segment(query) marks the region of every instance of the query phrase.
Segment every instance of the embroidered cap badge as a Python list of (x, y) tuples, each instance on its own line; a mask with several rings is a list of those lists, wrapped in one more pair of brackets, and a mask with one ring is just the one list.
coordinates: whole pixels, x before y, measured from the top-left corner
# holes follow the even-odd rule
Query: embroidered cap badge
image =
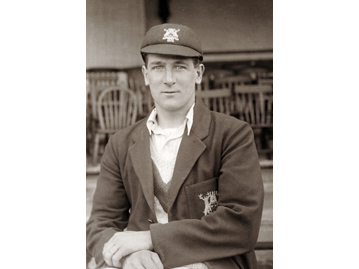
[(179, 41), (177, 33), (178, 31), (179, 33), (180, 29), (168, 28), (169, 29), (164, 29), (165, 32), (166, 30), (166, 32), (163, 37), (162, 39), (166, 39), (168, 43), (169, 42), (174, 42), (174, 40)]
[(199, 198), (204, 201), (205, 207), (204, 211), (203, 212), (205, 216), (215, 211), (218, 205), (217, 198), (217, 191), (210, 191), (212, 192), (207, 192), (206, 196), (201, 195), (203, 194), (198, 195)]

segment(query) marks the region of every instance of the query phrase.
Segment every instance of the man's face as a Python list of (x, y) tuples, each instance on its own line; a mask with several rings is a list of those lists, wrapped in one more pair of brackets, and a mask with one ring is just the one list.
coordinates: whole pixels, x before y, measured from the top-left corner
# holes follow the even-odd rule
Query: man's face
[(163, 110), (173, 112), (181, 112), (186, 113), (193, 104), (195, 100), (195, 84), (201, 83), (204, 66), (201, 64), (196, 67), (194, 66), (193, 59), (173, 56), (150, 54), (147, 57), (147, 67), (143, 66), (142, 69), (146, 85), (149, 85), (153, 99), (157, 108)]

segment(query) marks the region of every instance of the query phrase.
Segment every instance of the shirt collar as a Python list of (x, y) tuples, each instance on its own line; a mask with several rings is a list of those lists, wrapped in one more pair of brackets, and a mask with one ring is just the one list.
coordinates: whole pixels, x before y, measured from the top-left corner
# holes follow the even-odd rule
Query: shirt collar
[[(151, 113), (146, 123), (150, 136), (154, 130), (158, 127), (158, 125), (156, 117), (157, 115), (156, 108), (154, 108)], [(189, 135), (193, 124), (193, 118), (194, 108), (195, 104), (193, 104), (191, 108), (189, 110), (185, 118), (185, 120), (187, 127), (187, 135)]]

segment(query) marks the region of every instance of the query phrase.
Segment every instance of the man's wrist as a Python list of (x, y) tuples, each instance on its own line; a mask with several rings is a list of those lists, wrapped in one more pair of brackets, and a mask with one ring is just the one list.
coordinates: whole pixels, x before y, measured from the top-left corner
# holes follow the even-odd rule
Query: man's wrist
[(144, 237), (145, 237), (145, 242), (147, 243), (148, 247), (147, 249), (151, 251), (153, 250), (153, 246), (152, 241), (151, 233), (148, 229), (148, 231), (144, 231), (142, 232)]

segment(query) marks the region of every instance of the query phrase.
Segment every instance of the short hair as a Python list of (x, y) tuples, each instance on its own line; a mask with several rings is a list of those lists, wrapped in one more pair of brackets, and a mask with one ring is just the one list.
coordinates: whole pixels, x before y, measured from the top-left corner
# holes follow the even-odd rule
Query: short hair
[[(173, 57), (184, 58), (191, 58), (193, 61), (194, 67), (197, 68), (201, 62), (200, 58), (198, 57), (191, 57), (179, 56), (175, 56)], [(147, 69), (148, 58), (148, 55), (150, 54), (146, 53), (141, 53), (142, 58)]]

